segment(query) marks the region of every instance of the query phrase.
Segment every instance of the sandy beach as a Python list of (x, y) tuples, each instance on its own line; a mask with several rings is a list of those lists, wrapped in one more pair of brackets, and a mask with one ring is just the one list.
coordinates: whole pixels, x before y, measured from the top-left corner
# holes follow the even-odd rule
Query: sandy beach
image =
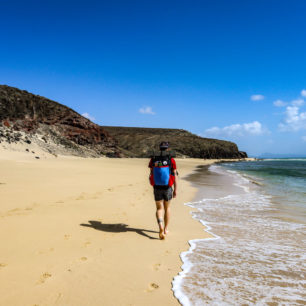
[(183, 177), (198, 165), (213, 162), (190, 159), (178, 159), (177, 163), (180, 174), (178, 198), (172, 201), (171, 232), (165, 241), (158, 240), (158, 235), (152, 189), (148, 182), (148, 159), (88, 159), (72, 157), (57, 157), (39, 152), (13, 152), (1, 148), (0, 163), (1, 172), (0, 181), (1, 204), (0, 211), (0, 305), (152, 305), (158, 303), (165, 305), (178, 304), (171, 290), (171, 280), (180, 271), (181, 261), (178, 254), (188, 249), (188, 240), (207, 237), (202, 225), (191, 218), (188, 207), (182, 204), (192, 199), (196, 191)]
[[(141, 306), (306, 305), (306, 47), (300, 40), (306, 37), (305, 17), (306, 1), (138, 1), (0, 1), (2, 29), (0, 55), (1, 62), (0, 77), (0, 306)], [(170, 198), (175, 195), (170, 204), (154, 200)]]

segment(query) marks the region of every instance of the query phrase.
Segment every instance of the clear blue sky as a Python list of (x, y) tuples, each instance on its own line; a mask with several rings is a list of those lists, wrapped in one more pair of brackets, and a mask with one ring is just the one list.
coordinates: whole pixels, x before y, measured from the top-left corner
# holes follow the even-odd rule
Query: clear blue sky
[(183, 128), (199, 135), (234, 141), (251, 155), (257, 155), (264, 152), (298, 154), (306, 154), (306, 99), (306, 0), (281, 1), (261, 0), (159, 1), (90, 1), (28, 1), (0, 0), (0, 23), (2, 31), (0, 37), (0, 83), (24, 89), (60, 102), (94, 119), (96, 123), (107, 125)]

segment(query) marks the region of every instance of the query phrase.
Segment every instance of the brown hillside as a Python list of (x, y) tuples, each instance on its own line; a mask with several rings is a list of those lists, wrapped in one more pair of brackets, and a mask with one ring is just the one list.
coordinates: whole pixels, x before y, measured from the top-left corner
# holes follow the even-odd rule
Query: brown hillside
[(0, 141), (13, 142), (25, 142), (29, 145), (32, 141), (50, 153), (84, 156), (97, 156), (105, 155), (111, 157), (147, 157), (151, 155), (153, 149), (157, 150), (160, 142), (164, 140), (170, 141), (172, 149), (175, 150), (177, 156), (200, 158), (245, 158), (247, 153), (239, 152), (236, 144), (231, 142), (199, 137), (187, 131), (178, 129), (118, 127), (100, 126), (87, 119), (68, 107), (59, 103), (29, 92), (5, 85), (0, 85)]
[(216, 158), (243, 158), (248, 156), (245, 152), (240, 152), (236, 144), (231, 142), (200, 137), (185, 130), (177, 129), (148, 128), (126, 127), (117, 127), (103, 126), (104, 131), (105, 130), (116, 140), (120, 150), (129, 156), (136, 157), (147, 157), (151, 154), (152, 150), (158, 151), (158, 146), (160, 142), (165, 140), (170, 142), (172, 151), (173, 149), (177, 156), (181, 156), (199, 158), (207, 158), (211, 159)]
[(16, 135), (16, 131), (24, 132), (30, 136), (35, 140), (35, 136), (39, 136), (43, 139), (48, 150), (57, 152), (57, 146), (64, 148), (61, 153), (65, 153), (84, 156), (98, 156), (102, 154), (113, 156), (119, 155), (114, 139), (111, 138), (105, 130), (98, 125), (85, 118), (73, 110), (61, 104), (43, 97), (29, 93), (26, 91), (4, 85), (0, 85), (0, 123), (6, 128), (6, 132), (13, 135), (8, 135), (9, 139), (14, 140)]

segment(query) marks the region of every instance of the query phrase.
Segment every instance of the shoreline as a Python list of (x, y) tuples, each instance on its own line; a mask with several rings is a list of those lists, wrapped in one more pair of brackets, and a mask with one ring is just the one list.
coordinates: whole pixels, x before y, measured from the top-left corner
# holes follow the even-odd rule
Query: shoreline
[[(187, 259), (188, 255), (192, 254), (196, 247), (197, 243), (202, 241), (217, 240), (221, 238), (221, 237), (211, 231), (212, 229), (208, 222), (203, 220), (196, 217), (196, 213), (200, 211), (197, 207), (192, 205), (197, 202), (202, 200), (203, 194), (201, 194), (202, 183), (206, 187), (210, 185), (211, 181), (207, 180), (207, 175), (209, 172), (209, 167), (215, 164), (217, 165), (229, 161), (216, 161), (212, 163), (207, 164), (197, 165), (195, 169), (187, 175), (185, 179), (190, 184), (198, 190), (190, 202), (184, 203), (184, 205), (190, 208), (190, 212), (191, 218), (202, 226), (202, 230), (210, 236), (206, 237), (200, 238), (195, 238), (188, 241), (189, 249), (181, 253), (180, 256), (182, 263), (181, 270), (173, 279), (172, 283), (173, 287), (172, 290), (175, 296), (181, 305), (188, 306), (192, 305), (188, 297), (182, 290), (182, 286), (185, 276), (190, 272), (194, 265)], [(208, 193), (214, 197), (217, 197), (217, 193), (215, 193), (215, 187), (214, 190)], [(230, 160), (230, 162), (235, 162), (240, 160)], [(203, 172), (204, 172), (205, 179), (202, 178)]]
[[(189, 249), (181, 253), (180, 256), (182, 263), (181, 270), (174, 278), (172, 282), (174, 295), (178, 300), (181, 305), (188, 306), (193, 305), (192, 300), (189, 298), (191, 294), (190, 287), (187, 287), (189, 295), (186, 292), (186, 288), (184, 288), (184, 277), (198, 265), (189, 260), (188, 256), (193, 254), (197, 247), (197, 244), (201, 244), (201, 242), (214, 241), (225, 238), (211, 231), (213, 230), (212, 226), (210, 226), (208, 221), (198, 217), (204, 211), (197, 205), (203, 201), (201, 200), (214, 199), (224, 199), (233, 195), (231, 194), (246, 194), (248, 192), (243, 185), (236, 185), (229, 180), (229, 176), (224, 173), (219, 173), (215, 171), (211, 171), (208, 169), (212, 166), (228, 162), (242, 161), (240, 160), (230, 160), (226, 161), (219, 161), (209, 164), (199, 165), (187, 176), (186, 180), (196, 188), (198, 189), (192, 201), (184, 204), (191, 209), (190, 213), (192, 218), (198, 223), (200, 223), (204, 232), (210, 235), (207, 237), (192, 239), (188, 241)], [(216, 181), (219, 186), (218, 190), (215, 184), (211, 181)], [(192, 278), (192, 274), (189, 274), (189, 279)], [(241, 176), (237, 172), (235, 175)], [(212, 175), (212, 179), (208, 178)], [(205, 305), (208, 304), (205, 300)]]
[(182, 204), (193, 200), (197, 189), (183, 178), (193, 172), (198, 165), (213, 164), (215, 160), (176, 159), (180, 175), (178, 199), (173, 200), (169, 238), (164, 241), (158, 240), (157, 226), (154, 215), (155, 207), (151, 187), (148, 182), (147, 159), (88, 159), (73, 157), (44, 158), (39, 160), (30, 159), (28, 154), (19, 155), (16, 153), (6, 158), (2, 153), (0, 161), (2, 172), (0, 179), (0, 190), (3, 201), (0, 212), (0, 238), (2, 242), (0, 249), (0, 302), (4, 304), (25, 305), (115, 305), (152, 305), (158, 302), (167, 305), (178, 305), (177, 299), (173, 296), (171, 282), (181, 269), (182, 263), (179, 255), (189, 247), (188, 241), (198, 237), (209, 237), (202, 225), (189, 216), (193, 209)]
[[(303, 279), (302, 274), (290, 271), (298, 271), (302, 263), (304, 237), (303, 230), (305, 225), (294, 222), (289, 222), (277, 216), (279, 208), (275, 207), (271, 195), (265, 193), (259, 185), (235, 170), (229, 171), (213, 165), (210, 172), (201, 167), (190, 179), (197, 186), (204, 191), (198, 193), (194, 201), (186, 204), (194, 208), (193, 218), (204, 225), (205, 231), (211, 233), (215, 238), (194, 239), (189, 241), (190, 247), (188, 251), (182, 253), (183, 269), (174, 280), (174, 287), (177, 297), (184, 306), (199, 304), (211, 305), (209, 303), (224, 304), (244, 304), (250, 302), (255, 303), (281, 303), (300, 302), (304, 296), (299, 287)], [(216, 185), (209, 184), (214, 180)], [(188, 277), (183, 279), (188, 272)], [(266, 279), (263, 284), (261, 279)]]

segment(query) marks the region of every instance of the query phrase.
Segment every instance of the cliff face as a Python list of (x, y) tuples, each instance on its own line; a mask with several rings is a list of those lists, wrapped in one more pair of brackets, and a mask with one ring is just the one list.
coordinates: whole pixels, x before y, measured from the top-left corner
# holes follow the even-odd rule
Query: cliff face
[(50, 153), (97, 157), (103, 155), (111, 157), (147, 157), (151, 155), (153, 149), (158, 150), (159, 143), (164, 140), (169, 141), (177, 156), (182, 156), (198, 158), (242, 158), (247, 157), (246, 153), (240, 152), (234, 143), (220, 140), (203, 138), (190, 133), (184, 130), (172, 129), (137, 128), (100, 126), (90, 121), (68, 107), (43, 97), (15, 88), (0, 84), (0, 141), (10, 142), (24, 142), (28, 144), (34, 142)]

